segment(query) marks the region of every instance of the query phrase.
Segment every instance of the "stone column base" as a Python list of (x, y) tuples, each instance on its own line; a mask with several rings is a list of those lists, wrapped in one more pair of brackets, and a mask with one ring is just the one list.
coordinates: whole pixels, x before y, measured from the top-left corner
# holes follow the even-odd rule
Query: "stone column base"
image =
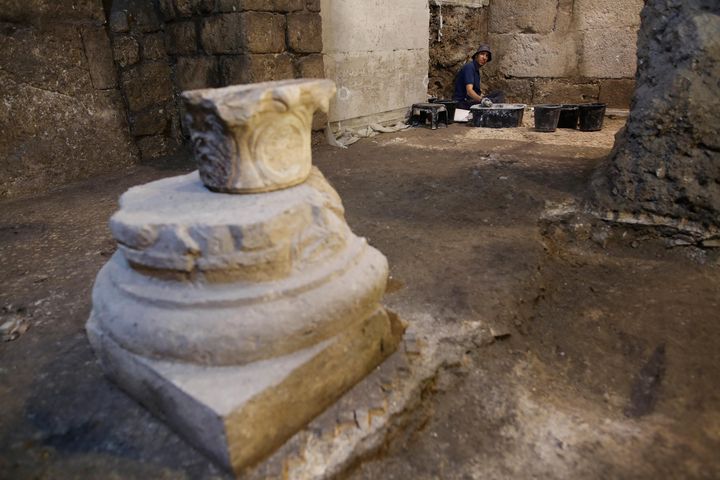
[(206, 366), (150, 359), (130, 352), (119, 345), (99, 328), (92, 316), (87, 325), (88, 336), (108, 376), (151, 411), (163, 419), (193, 446), (204, 452), (225, 468), (238, 474), (261, 460), (284, 442), (295, 432), (331, 404), (394, 351), (402, 336), (403, 328), (397, 317), (381, 307), (369, 317), (352, 325), (342, 333), (309, 348), (284, 356), (240, 366)]

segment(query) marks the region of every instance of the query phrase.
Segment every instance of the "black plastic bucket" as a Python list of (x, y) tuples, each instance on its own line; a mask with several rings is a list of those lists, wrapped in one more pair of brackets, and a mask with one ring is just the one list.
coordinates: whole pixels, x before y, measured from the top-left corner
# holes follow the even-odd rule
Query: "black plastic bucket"
[(448, 124), (453, 123), (456, 109), (458, 102), (453, 100), (435, 99), (430, 102), (433, 103), (441, 104), (445, 106), (448, 114)]
[(535, 130), (542, 132), (552, 132), (556, 130), (561, 112), (561, 105), (557, 104), (551, 105), (538, 105), (533, 107), (534, 112)]
[(481, 105), (473, 105), (470, 109), (472, 116), (472, 125), (476, 127), (495, 128), (508, 128), (519, 127), (522, 122), (525, 106), (525, 104), (507, 104), (499, 103), (486, 108)]
[(602, 129), (606, 108), (606, 104), (600, 103), (595, 103), (591, 104), (579, 104), (579, 130), (584, 131), (598, 131)]
[(579, 113), (579, 106), (576, 104), (564, 104), (561, 109), (557, 128), (575, 129), (577, 128)]

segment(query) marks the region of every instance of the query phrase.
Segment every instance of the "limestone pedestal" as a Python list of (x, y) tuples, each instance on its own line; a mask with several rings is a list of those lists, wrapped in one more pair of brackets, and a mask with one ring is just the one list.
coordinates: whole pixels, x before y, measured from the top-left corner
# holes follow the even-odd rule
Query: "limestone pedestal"
[(345, 221), (341, 201), (319, 171), (310, 165), (310, 125), (315, 108), (326, 109), (335, 85), (324, 80), (278, 82), (184, 93), (199, 172), (132, 188), (121, 197), (120, 208), (109, 223), (120, 248), (98, 274), (93, 293), (93, 308), (87, 327), (89, 338), (108, 376), (220, 465), (237, 473), (261, 460), (363, 377), (395, 349), (402, 330), (380, 305), (388, 272), (386, 257), (351, 232)]

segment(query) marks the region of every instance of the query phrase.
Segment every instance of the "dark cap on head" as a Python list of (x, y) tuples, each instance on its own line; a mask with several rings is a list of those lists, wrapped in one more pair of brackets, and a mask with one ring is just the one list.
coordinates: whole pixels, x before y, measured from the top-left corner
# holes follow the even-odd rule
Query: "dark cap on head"
[(493, 60), (492, 59), (492, 52), (489, 46), (489, 45), (484, 44), (479, 46), (477, 50), (473, 53), (472, 57), (473, 61), (477, 55), (481, 52), (487, 52), (488, 54), (488, 62)]

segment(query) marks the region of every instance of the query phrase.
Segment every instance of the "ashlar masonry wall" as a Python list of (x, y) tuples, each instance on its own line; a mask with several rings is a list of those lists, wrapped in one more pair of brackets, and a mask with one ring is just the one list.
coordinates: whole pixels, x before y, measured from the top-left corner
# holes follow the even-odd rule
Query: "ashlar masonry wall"
[(137, 157), (137, 150), (129, 134), (105, 23), (105, 13), (101, 1), (39, 0), (8, 0), (0, 2), (0, 133), (0, 198), (30, 195), (97, 174), (120, 170), (133, 164)]
[[(113, 0), (109, 22), (115, 60), (118, 69), (121, 87), (126, 103), (131, 132), (140, 149), (143, 158), (156, 158), (173, 153), (188, 135), (183, 130), (177, 97), (185, 90), (295, 78), (324, 77), (321, 37), (320, 0)], [(319, 119), (318, 124), (322, 125), (325, 119)]]
[(494, 60), (483, 69), (485, 87), (489, 89), (499, 88), (505, 90), (510, 100), (535, 104), (543, 103), (603, 101), (612, 107), (628, 108), (634, 87), (637, 33), (644, 0), (486, 0), (486, 7), (474, 2), (431, 0), (430, 44), (431, 48), (429, 93), (434, 96), (448, 96), (452, 94), (452, 82), (457, 71), (479, 43), (488, 43), (494, 48)]

